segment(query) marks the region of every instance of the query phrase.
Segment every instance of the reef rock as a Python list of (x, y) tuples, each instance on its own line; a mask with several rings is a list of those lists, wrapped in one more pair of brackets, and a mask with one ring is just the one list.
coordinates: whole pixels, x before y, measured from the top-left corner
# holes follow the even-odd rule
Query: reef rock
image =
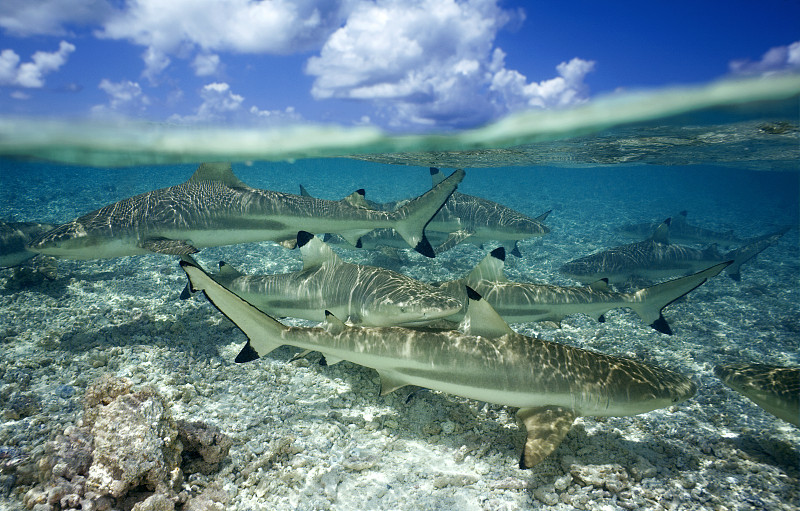
[(187, 474), (198, 472), (206, 475), (217, 471), (221, 462), (227, 456), (233, 441), (217, 428), (199, 421), (190, 422), (180, 419), (177, 424), (179, 432), (179, 437), (183, 445), (183, 469)]
[(93, 461), (89, 469), (87, 487), (98, 494), (119, 498), (135, 487), (142, 485), (158, 493), (168, 493), (170, 489), (164, 486), (170, 478), (170, 474), (179, 467), (182, 447), (178, 439), (177, 427), (169, 412), (165, 401), (154, 389), (146, 388), (138, 392), (120, 395), (109, 404), (101, 407), (92, 428), (95, 449)]

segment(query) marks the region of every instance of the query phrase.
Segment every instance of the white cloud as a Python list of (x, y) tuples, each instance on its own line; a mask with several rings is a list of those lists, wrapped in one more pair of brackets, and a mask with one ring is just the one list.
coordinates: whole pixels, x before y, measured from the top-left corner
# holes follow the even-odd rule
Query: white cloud
[(129, 81), (112, 82), (107, 79), (103, 79), (98, 87), (109, 95), (109, 107), (115, 110), (132, 105), (140, 105), (145, 106), (149, 104), (149, 99), (143, 93), (141, 87), (138, 83)]
[(587, 91), (583, 79), (594, 64), (577, 58), (559, 65), (559, 77), (532, 84), (519, 72), (506, 69), (502, 50), (494, 47), (495, 33), (510, 21), (520, 19), (524, 15), (500, 9), (495, 0), (420, 0), (413, 2), (398, 0), (384, 0), (377, 2), (361, 2), (352, 12), (345, 25), (332, 34), (317, 56), (308, 59), (306, 72), (316, 77), (311, 93), (316, 99), (339, 98), (366, 100), (379, 104), (393, 125), (404, 126), (409, 124), (463, 127), (478, 125), (517, 108), (566, 106), (584, 100)]
[(768, 50), (759, 61), (752, 61), (748, 59), (736, 60), (729, 63), (729, 68), (732, 73), (744, 75), (759, 74), (771, 74), (783, 72), (800, 71), (800, 40), (789, 45), (774, 47)]
[[(224, 51), (247, 53), (291, 54), (318, 48), (331, 32), (341, 25), (353, 0), (275, 0), (259, 2), (248, 0), (171, 0), (167, 3), (160, 0), (129, 0), (123, 9), (115, 13), (97, 33), (99, 37), (128, 40), (148, 48), (146, 55), (160, 55), (159, 64), (163, 64), (167, 55), (187, 55), (199, 50), (201, 55)], [(147, 62), (147, 73), (157, 73), (166, 66), (155, 66)]]
[(197, 76), (208, 76), (216, 74), (220, 64), (220, 59), (218, 55), (214, 54), (198, 54), (195, 58), (192, 64), (193, 67)]
[(222, 82), (214, 82), (204, 86), (200, 92), (200, 96), (203, 101), (196, 111), (194, 115), (185, 116), (173, 115), (168, 119), (173, 122), (186, 123), (204, 123), (224, 121), (232, 119), (238, 116), (241, 111), (241, 106), (244, 100), (243, 96), (233, 93), (230, 88), (229, 84)]
[(58, 51), (52, 52), (37, 51), (32, 57), (31, 61), (20, 64), (20, 58), (12, 49), (6, 49), (0, 52), (0, 85), (9, 85), (30, 88), (40, 88), (44, 86), (44, 75), (55, 71), (65, 64), (69, 56), (77, 47), (65, 41), (61, 41)]
[(84, 25), (100, 23), (113, 11), (107, 0), (3, 0), (0, 4), (0, 26), (11, 34), (20, 36), (37, 35), (67, 35), (66, 25)]

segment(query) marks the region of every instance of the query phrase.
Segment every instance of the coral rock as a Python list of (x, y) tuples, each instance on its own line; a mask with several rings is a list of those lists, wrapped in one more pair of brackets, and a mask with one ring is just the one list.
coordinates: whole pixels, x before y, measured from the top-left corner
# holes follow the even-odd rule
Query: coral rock
[(192, 422), (181, 420), (177, 422), (180, 437), (184, 448), (183, 455), (184, 463), (183, 468), (185, 473), (192, 473), (199, 472), (203, 474), (209, 474), (218, 470), (221, 462), (227, 456), (233, 441), (214, 426), (198, 421)]

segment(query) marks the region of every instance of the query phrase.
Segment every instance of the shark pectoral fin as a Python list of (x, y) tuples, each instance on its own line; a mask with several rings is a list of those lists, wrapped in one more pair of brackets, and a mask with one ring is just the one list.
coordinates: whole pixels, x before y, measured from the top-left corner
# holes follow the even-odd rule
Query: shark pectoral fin
[(379, 371), (379, 374), (381, 382), (381, 390), (380, 395), (384, 396), (398, 389), (408, 385), (399, 375), (391, 372), (383, 371)]
[(224, 261), (220, 261), (218, 264), (219, 268), (219, 275), (228, 277), (233, 278), (239, 277), (243, 276), (243, 274)]
[(459, 329), (464, 333), (471, 335), (476, 335), (492, 339), (500, 337), (507, 334), (514, 333), (508, 325), (488, 303), (482, 299), (481, 295), (466, 285), (468, 300), (467, 312), (459, 325)]
[(590, 284), (589, 283), (589, 288), (594, 291), (611, 291), (609, 284), (608, 278), (603, 278), (596, 281)]
[(474, 234), (472, 231), (463, 230), (459, 230), (449, 234), (448, 238), (435, 249), (436, 252), (439, 253), (446, 251), (454, 247), (468, 238)]
[(522, 257), (521, 251), (519, 250), (518, 241), (514, 241), (513, 247), (510, 251), (511, 255), (515, 257), (520, 258)]
[(540, 462), (555, 450), (569, 431), (575, 419), (575, 415), (572, 411), (565, 408), (554, 406), (547, 407), (523, 408), (518, 411), (517, 415), (524, 424), (527, 431), (527, 439), (521, 456), (519, 465), (521, 469), (531, 468)]
[(199, 252), (199, 250), (193, 246), (186, 240), (177, 240), (160, 237), (156, 237), (154, 238), (147, 238), (139, 243), (140, 248), (157, 253), (175, 255), (187, 255)]
[(329, 311), (325, 309), (325, 321), (323, 325), (326, 331), (333, 335), (337, 335), (346, 329), (348, 327), (342, 321)]

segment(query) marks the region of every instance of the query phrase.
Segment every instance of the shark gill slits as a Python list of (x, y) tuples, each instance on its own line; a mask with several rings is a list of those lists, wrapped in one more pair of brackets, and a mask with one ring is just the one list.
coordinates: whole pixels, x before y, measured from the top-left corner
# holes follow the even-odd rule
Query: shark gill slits
[(300, 248), (307, 244), (312, 238), (313, 240), (314, 235), (306, 231), (300, 230), (297, 235), (297, 248)]

